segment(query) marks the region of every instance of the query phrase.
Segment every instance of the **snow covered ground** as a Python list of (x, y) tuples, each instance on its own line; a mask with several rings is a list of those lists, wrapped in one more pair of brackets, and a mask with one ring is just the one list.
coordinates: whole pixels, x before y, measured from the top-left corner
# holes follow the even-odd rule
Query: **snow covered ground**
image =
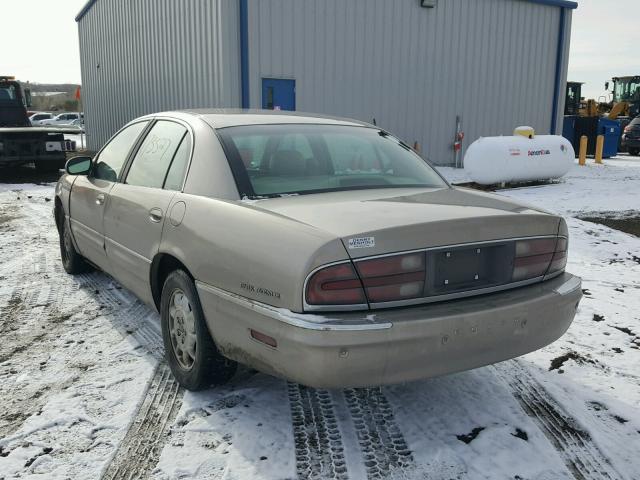
[[(565, 215), (572, 235), (568, 270), (583, 277), (585, 294), (575, 321), (565, 336), (550, 346), (515, 361), (440, 378), (379, 389), (314, 390), (242, 368), (230, 385), (198, 393), (183, 392), (174, 382), (163, 360), (157, 315), (100, 272), (70, 278), (60, 267), (56, 231), (51, 217), (53, 184), (0, 183), (0, 479), (118, 479), (122, 478), (187, 479), (397, 478), (420, 479), (640, 479), (640, 238), (581, 220), (577, 216), (640, 217), (640, 158), (622, 156), (598, 166), (577, 167), (560, 183), (499, 191), (503, 194)], [(464, 171), (441, 169), (451, 180), (465, 182)]]

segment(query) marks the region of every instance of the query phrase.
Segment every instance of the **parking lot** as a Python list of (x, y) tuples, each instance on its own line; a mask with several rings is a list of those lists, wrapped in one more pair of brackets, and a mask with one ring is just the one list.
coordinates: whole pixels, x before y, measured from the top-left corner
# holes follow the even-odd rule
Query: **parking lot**
[[(40, 176), (27, 167), (3, 171), (0, 189), (0, 405), (0, 479), (19, 478), (65, 479), (174, 478), (276, 479), (291, 478), (556, 479), (635, 479), (640, 468), (640, 374), (640, 238), (607, 225), (633, 232), (640, 220), (640, 158), (623, 155), (600, 166), (575, 167), (562, 182), (503, 190), (498, 193), (565, 215), (570, 228), (569, 271), (582, 277), (584, 297), (573, 325), (560, 340), (541, 350), (512, 361), (454, 375), (378, 389), (315, 390), (242, 368), (229, 385), (195, 394), (180, 389), (165, 365), (157, 315), (106, 275), (97, 272), (71, 277), (61, 267), (52, 210), (55, 176)], [(463, 171), (444, 168), (440, 170), (453, 182), (467, 182)]]

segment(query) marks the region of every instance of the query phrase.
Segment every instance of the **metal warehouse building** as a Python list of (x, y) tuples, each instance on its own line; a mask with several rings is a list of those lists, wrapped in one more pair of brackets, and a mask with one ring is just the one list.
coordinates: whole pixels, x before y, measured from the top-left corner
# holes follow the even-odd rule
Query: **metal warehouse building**
[(97, 149), (123, 124), (140, 115), (163, 110), (200, 107), (278, 108), (345, 116), (376, 123), (409, 143), (419, 142), (426, 156), (439, 165), (454, 163), (453, 145), (458, 118), (465, 133), (464, 146), (481, 136), (511, 134), (515, 125), (532, 125), (539, 133), (561, 132), (572, 11), (578, 4), (563, 0), (91, 0), (78, 15), (84, 106), (89, 149)]

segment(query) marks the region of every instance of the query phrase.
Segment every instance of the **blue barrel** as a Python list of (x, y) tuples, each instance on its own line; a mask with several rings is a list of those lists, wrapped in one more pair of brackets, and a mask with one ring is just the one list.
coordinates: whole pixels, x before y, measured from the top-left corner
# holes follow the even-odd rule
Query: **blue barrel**
[(616, 120), (611, 120), (607, 118), (600, 118), (598, 124), (598, 135), (604, 135), (604, 141), (603, 158), (609, 158), (617, 155), (618, 151), (619, 141), (621, 133), (621, 128), (620, 123)]

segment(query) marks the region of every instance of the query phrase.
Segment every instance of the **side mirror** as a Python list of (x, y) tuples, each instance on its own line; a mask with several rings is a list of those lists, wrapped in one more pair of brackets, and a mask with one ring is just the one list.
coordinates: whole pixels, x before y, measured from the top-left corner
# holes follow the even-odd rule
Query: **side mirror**
[(607, 82), (609, 81), (605, 82), (605, 90), (608, 91), (609, 89), (609, 82)]
[(92, 158), (87, 156), (79, 156), (69, 159), (66, 163), (65, 168), (66, 172), (70, 175), (87, 175), (90, 173), (92, 165)]

